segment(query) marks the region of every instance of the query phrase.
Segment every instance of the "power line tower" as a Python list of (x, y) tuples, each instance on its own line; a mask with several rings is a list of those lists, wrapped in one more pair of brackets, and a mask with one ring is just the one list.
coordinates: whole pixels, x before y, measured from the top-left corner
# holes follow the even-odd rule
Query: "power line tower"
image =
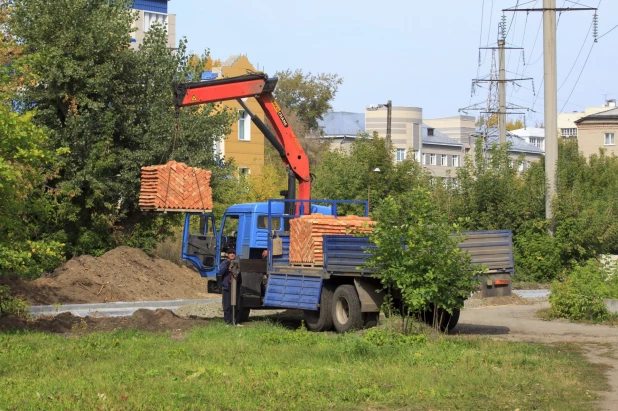
[[(505, 50), (522, 50), (522, 59), (523, 57), (523, 48), (519, 47), (511, 47), (506, 45), (506, 20), (503, 18), (499, 26), (500, 37), (497, 42), (497, 46), (488, 46), (479, 48), (479, 67), (481, 64), (481, 54), (482, 50), (491, 51), (491, 66), (489, 74), (480, 78), (476, 78), (472, 80), (472, 96), (476, 93), (476, 89), (484, 83), (488, 84), (488, 93), (486, 101), (474, 104), (459, 110), (461, 112), (467, 113), (467, 111), (480, 111), (479, 117), (482, 128), (482, 134), (485, 138), (495, 122), (495, 116), (497, 116), (498, 122), (499, 143), (506, 143), (506, 129), (507, 115), (511, 114), (524, 115), (524, 123), (525, 121), (525, 113), (532, 110), (525, 107), (508, 103), (506, 99), (506, 86), (508, 82), (514, 84), (524, 81), (531, 81), (534, 92), (534, 80), (531, 78), (506, 78)], [(497, 68), (496, 61), (496, 53), (497, 51), (499, 64)]]
[[(595, 11), (594, 22), (597, 18), (596, 14), (597, 8), (584, 6), (578, 1), (568, 1), (574, 6), (556, 8), (556, 0), (543, 0), (543, 8), (520, 8), (516, 7), (503, 9), (503, 12), (543, 12), (544, 64), (544, 113), (545, 135), (545, 166), (548, 189), (546, 193), (546, 217), (549, 221), (553, 219), (552, 199), (557, 195), (556, 184), (557, 159), (558, 155), (557, 104), (557, 68), (556, 45), (556, 12), (577, 11)], [(595, 23), (595, 43), (598, 35)]]

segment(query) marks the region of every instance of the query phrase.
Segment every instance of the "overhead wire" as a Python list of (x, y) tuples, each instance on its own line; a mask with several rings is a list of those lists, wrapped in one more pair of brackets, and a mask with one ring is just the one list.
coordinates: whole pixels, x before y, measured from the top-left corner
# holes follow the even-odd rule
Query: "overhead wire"
[(611, 29), (598, 37), (597, 36), (597, 40), (598, 40), (605, 36), (611, 32), (615, 29), (618, 28), (618, 25), (615, 26)]
[[(560, 111), (562, 113), (569, 102), (579, 82), (588, 62), (593, 49), (596, 43), (597, 42), (593, 41), (585, 61), (574, 85), (565, 103)], [(599, 0), (599, 5), (598, 3), (597, 9), (599, 8), (603, 0)]]
[(591, 23), (589, 29), (580, 49), (572, 66), (567, 75), (561, 84), (558, 89), (558, 91), (562, 88), (567, 81), (574, 69), (585, 46), (589, 36), (594, 23)]

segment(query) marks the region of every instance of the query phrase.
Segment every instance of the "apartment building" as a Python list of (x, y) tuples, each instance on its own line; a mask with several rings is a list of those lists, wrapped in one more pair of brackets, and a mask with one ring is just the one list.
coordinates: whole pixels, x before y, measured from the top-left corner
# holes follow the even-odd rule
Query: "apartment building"
[(576, 111), (558, 114), (558, 129), (561, 137), (566, 138), (576, 138), (578, 133), (578, 128), (576, 124), (577, 120), (581, 119), (581, 118), (609, 110), (616, 107), (616, 99), (610, 99), (602, 106), (598, 106), (586, 107), (583, 112)]
[(467, 152), (469, 150), (471, 145), (474, 144), (472, 137), (476, 132), (475, 117), (466, 115), (456, 115), (447, 117), (428, 119), (423, 119), (423, 122), (428, 126), (438, 130), (444, 135), (464, 145)]
[[(507, 130), (507, 143), (509, 144), (509, 148), (508, 152), (510, 156), (512, 164), (517, 164), (518, 171), (523, 171), (530, 167), (531, 164), (540, 160), (544, 153), (544, 150), (537, 146), (528, 142), (523, 138)], [(477, 136), (482, 137), (485, 143), (485, 147), (488, 148), (495, 144), (499, 144), (499, 132), (497, 128), (493, 128), (477, 127)], [(523, 154), (523, 161), (519, 161)]]
[(449, 137), (440, 131), (424, 124), (423, 127), (423, 148), (422, 146), (423, 167), (436, 177), (456, 178), (457, 168), (461, 167), (465, 153), (465, 148), (463, 144)]
[(608, 155), (614, 154), (618, 155), (618, 150), (616, 147), (616, 136), (618, 136), (618, 108), (613, 108), (608, 110), (586, 116), (575, 121), (577, 128), (577, 138), (579, 150), (587, 157), (593, 154), (598, 154), (600, 149), (605, 149)]
[(176, 15), (168, 13), (168, 0), (135, 0), (132, 8), (138, 12), (138, 16), (133, 26), (131, 47), (136, 50), (142, 44), (146, 34), (154, 24), (160, 24), (166, 27), (168, 34), (168, 47), (172, 48), (176, 47)]
[[(393, 106), (391, 114), (391, 145), (396, 151), (396, 160), (400, 161), (410, 154), (420, 162), (422, 130), (422, 108), (415, 107)], [(365, 111), (365, 132), (372, 137), (375, 132), (379, 137), (386, 138), (387, 118), (388, 109), (384, 107), (369, 106)]]
[[(264, 164), (264, 153), (265, 139), (264, 135), (252, 121), (249, 116), (236, 101), (225, 101), (224, 105), (238, 112), (239, 118), (232, 126), (231, 133), (224, 137), (215, 147), (215, 155), (222, 159), (233, 159), (239, 174), (246, 174), (250, 173), (261, 174), (261, 170)], [(210, 80), (240, 76), (256, 70), (245, 55), (233, 55), (220, 65), (204, 73), (201, 79)], [(259, 103), (253, 98), (243, 99), (249, 109), (265, 122), (265, 115)]]
[(521, 138), (527, 143), (531, 144), (539, 148), (544, 152), (545, 150), (545, 128), (528, 127), (524, 128), (515, 130), (511, 130), (510, 133)]
[[(418, 108), (410, 108), (413, 110), (405, 110), (406, 107), (394, 107), (392, 117), (392, 138), (391, 142), (395, 150), (394, 162), (400, 162), (409, 156), (416, 159), (435, 177), (455, 177), (457, 168), (463, 164), (464, 148), (463, 144), (447, 136), (434, 128), (422, 123), (422, 110)], [(329, 140), (331, 150), (341, 149), (349, 153), (352, 142), (361, 137), (372, 138), (375, 132), (381, 138), (385, 138), (386, 130), (386, 124), (379, 112), (377, 115), (374, 110), (370, 109), (364, 113), (336, 112), (327, 112), (319, 122), (322, 134), (318, 137)], [(415, 149), (413, 145), (415, 141), (415, 131), (417, 134), (416, 141), (418, 145), (418, 137), (422, 138), (422, 150)]]

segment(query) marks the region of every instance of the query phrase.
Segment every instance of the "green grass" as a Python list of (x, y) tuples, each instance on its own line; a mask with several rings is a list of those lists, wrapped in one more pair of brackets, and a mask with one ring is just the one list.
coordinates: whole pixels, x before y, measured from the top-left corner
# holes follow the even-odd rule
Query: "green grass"
[(168, 334), (154, 334), (137, 331), (118, 331), (67, 337), (33, 332), (0, 335), (0, 409), (59, 409), (63, 410), (108, 409), (120, 410), (289, 409), (363, 409), (404, 408), (418, 410), (516, 410), (550, 409), (565, 410), (594, 409), (592, 390), (605, 387), (598, 367), (587, 363), (573, 347), (503, 342), (482, 338), (445, 337), (426, 342), (423, 338), (386, 338), (380, 333), (365, 337), (361, 334), (334, 335), (292, 331), (265, 322), (241, 328), (218, 325), (193, 329), (179, 340)]
[(553, 307), (537, 310), (536, 316), (541, 319), (546, 321), (559, 320), (564, 320), (569, 321), (574, 323), (591, 324), (597, 324), (609, 326), (618, 326), (618, 314), (610, 314), (606, 319), (602, 320), (576, 319), (567, 319), (557, 314)]

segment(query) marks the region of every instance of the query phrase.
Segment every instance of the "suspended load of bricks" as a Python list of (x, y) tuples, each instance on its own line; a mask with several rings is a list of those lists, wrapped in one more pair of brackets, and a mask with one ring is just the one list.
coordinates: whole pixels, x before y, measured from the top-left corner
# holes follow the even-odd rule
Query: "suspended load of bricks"
[(351, 216), (337, 217), (319, 214), (311, 214), (290, 220), (290, 247), (289, 252), (290, 262), (296, 264), (301, 264), (323, 265), (323, 235), (350, 235), (358, 233), (362, 234), (366, 234), (370, 233), (375, 222), (368, 217)]
[(180, 212), (191, 211), (203, 211), (212, 210), (213, 206), (212, 199), (212, 190), (210, 186), (211, 171), (190, 167), (185, 164), (170, 160), (167, 164), (143, 167), (141, 169), (141, 184), (139, 200), (139, 207), (144, 211)]

